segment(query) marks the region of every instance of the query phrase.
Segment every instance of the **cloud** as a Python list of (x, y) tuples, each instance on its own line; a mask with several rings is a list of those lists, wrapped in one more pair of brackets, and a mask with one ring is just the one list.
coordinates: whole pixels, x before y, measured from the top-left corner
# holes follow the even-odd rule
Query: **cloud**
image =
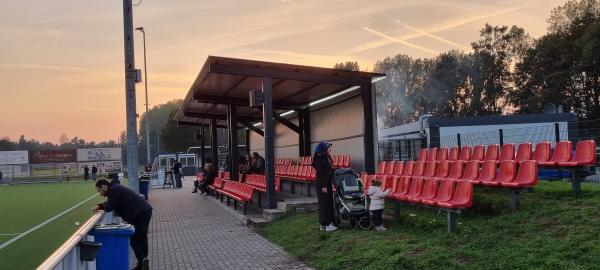
[(5, 63), (0, 63), (0, 68), (13, 68), (34, 69), (48, 70), (65, 71), (72, 71), (76, 72), (81, 71), (87, 71), (88, 69), (80, 67), (64, 66), (43, 65), (33, 64), (25, 64)]
[(103, 108), (87, 107), (72, 107), (70, 108), (64, 108), (64, 110), (75, 111), (112, 111), (116, 109)]
[(412, 48), (426, 52), (432, 54), (438, 54), (438, 52), (424, 47), (419, 45), (408, 42), (403, 39), (393, 37), (365, 26), (366, 27), (363, 27), (364, 30), (384, 38), (392, 43), (396, 43)]

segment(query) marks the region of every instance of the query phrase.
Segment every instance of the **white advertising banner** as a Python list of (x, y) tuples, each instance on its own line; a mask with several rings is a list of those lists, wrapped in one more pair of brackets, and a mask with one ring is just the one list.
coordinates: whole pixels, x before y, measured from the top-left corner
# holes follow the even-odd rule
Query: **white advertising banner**
[(119, 161), (122, 159), (121, 152), (121, 148), (92, 148), (90, 149), (77, 149), (77, 161), (81, 162), (92, 161)]
[(21, 164), (28, 164), (29, 161), (28, 156), (28, 151), (0, 151), (0, 165)]

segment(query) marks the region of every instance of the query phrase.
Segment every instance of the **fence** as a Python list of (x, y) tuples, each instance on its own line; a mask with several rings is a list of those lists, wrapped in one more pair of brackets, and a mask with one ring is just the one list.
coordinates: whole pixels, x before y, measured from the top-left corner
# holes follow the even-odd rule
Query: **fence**
[(118, 224), (122, 223), (121, 219), (113, 215), (113, 212), (105, 213), (102, 210), (91, 217), (66, 241), (51, 255), (36, 269), (41, 270), (80, 270), (96, 269), (96, 261), (82, 261), (80, 255), (81, 257), (80, 243), (83, 241), (94, 241), (94, 237), (88, 234), (96, 225), (105, 224)]
[(122, 169), (121, 161), (102, 161), (100, 162), (56, 163), (38, 164), (3, 165), (0, 165), (0, 171), (2, 175), (0, 178), (0, 184), (13, 184), (30, 183), (53, 182), (74, 181), (85, 180), (84, 171), (84, 167), (87, 165), (89, 169), (89, 180), (91, 180), (92, 165), (96, 165), (98, 169), (97, 177), (105, 177), (112, 172), (120, 172)]

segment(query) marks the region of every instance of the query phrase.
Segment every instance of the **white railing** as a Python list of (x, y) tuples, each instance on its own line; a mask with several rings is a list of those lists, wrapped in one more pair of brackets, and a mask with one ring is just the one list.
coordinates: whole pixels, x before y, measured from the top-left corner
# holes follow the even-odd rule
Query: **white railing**
[(97, 224), (120, 224), (122, 220), (118, 217), (114, 217), (113, 212), (104, 213), (104, 211), (100, 211), (91, 217), (65, 242), (36, 269), (41, 270), (96, 270), (96, 261), (81, 261), (79, 243), (82, 241), (94, 241), (94, 236), (88, 234)]

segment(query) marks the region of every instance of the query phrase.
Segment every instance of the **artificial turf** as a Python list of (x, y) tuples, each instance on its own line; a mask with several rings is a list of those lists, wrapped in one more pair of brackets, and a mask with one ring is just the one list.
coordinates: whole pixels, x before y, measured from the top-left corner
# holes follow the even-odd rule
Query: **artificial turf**
[[(280, 245), (289, 253), (317, 269), (600, 269), (600, 184), (582, 184), (583, 194), (578, 197), (572, 194), (569, 182), (539, 182), (534, 192), (522, 194), (521, 208), (515, 212), (510, 209), (510, 193), (490, 189), (476, 188), (474, 206), (466, 213), (458, 216), (458, 231), (452, 234), (446, 233), (446, 216), (431, 209), (403, 206), (400, 222), (395, 224), (389, 219), (385, 221), (388, 230), (383, 232), (341, 229), (332, 233), (319, 232), (317, 213), (306, 213), (290, 215), (259, 230), (261, 234), (274, 243)], [(387, 202), (386, 214), (392, 215), (393, 205)]]
[[(5, 186), (0, 186), (0, 234), (22, 233), (97, 193), (91, 180), (86, 182), (73, 182), (38, 184), (29, 184)], [(101, 201), (101, 197), (97, 196), (79, 207), (37, 230), (11, 244), (0, 251), (0, 269), (32, 269), (36, 267), (71, 235), (78, 227), (75, 222), (82, 224), (92, 215), (90, 208)], [(0, 236), (0, 244), (5, 242), (15, 236)]]

